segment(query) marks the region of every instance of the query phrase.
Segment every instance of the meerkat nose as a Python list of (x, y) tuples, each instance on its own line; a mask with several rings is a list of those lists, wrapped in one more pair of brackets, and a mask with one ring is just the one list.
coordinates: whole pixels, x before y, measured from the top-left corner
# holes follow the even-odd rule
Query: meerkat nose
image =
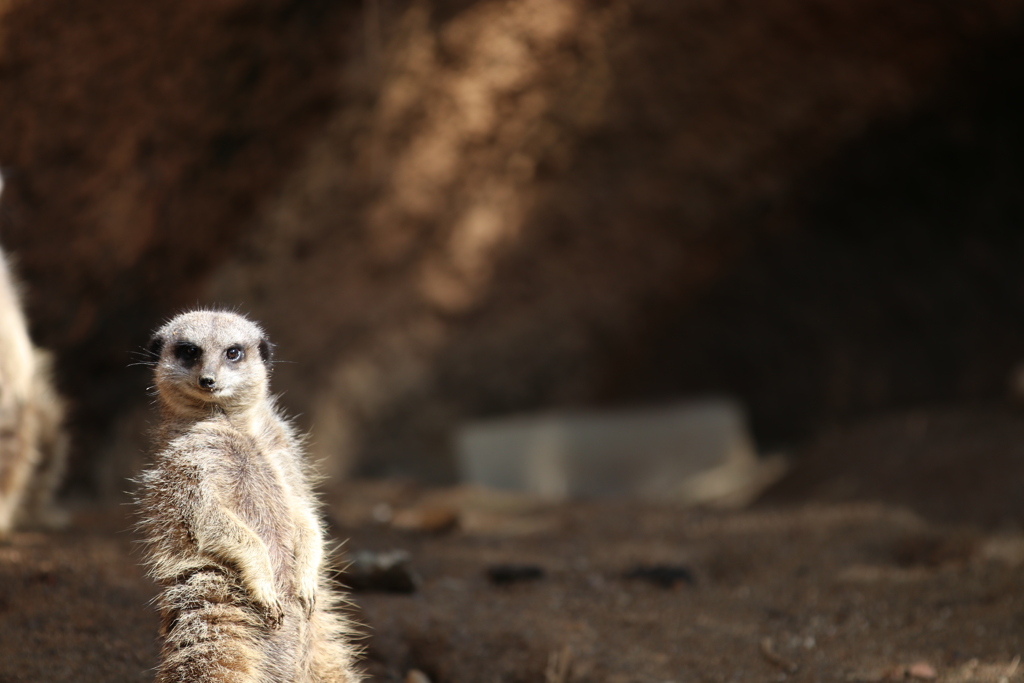
[(198, 382), (200, 387), (204, 389), (211, 389), (215, 386), (216, 382), (214, 378), (209, 376), (205, 376), (200, 378)]

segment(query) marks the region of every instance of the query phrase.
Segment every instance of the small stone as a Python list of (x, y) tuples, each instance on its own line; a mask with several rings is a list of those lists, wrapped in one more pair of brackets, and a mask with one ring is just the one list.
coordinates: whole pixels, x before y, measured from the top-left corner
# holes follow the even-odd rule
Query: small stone
[(381, 502), (373, 506), (371, 512), (371, 518), (376, 522), (383, 524), (391, 523), (394, 513), (392, 506), (387, 503)]
[(486, 573), (491, 582), (498, 585), (506, 585), (518, 582), (542, 579), (545, 575), (544, 569), (539, 566), (526, 564), (498, 564), (488, 567)]
[(442, 533), (458, 527), (459, 513), (456, 508), (448, 506), (421, 506), (413, 508), (402, 510), (394, 514), (391, 520), (391, 526), (400, 530), (433, 533)]
[(937, 679), (938, 675), (935, 669), (931, 665), (926, 662), (917, 662), (909, 667), (907, 671), (908, 675), (912, 678), (920, 680), (933, 680)]
[(671, 588), (681, 582), (691, 585), (695, 585), (695, 579), (691, 569), (681, 565), (637, 565), (625, 573), (625, 578), (643, 580), (667, 589)]
[(408, 671), (403, 683), (431, 683), (429, 677), (421, 671), (417, 669), (412, 669)]
[(371, 591), (401, 593), (414, 593), (419, 585), (419, 578), (411, 568), (411, 559), (408, 553), (402, 550), (392, 550), (383, 552), (361, 551), (352, 555), (350, 564), (337, 576), (338, 580), (353, 591)]

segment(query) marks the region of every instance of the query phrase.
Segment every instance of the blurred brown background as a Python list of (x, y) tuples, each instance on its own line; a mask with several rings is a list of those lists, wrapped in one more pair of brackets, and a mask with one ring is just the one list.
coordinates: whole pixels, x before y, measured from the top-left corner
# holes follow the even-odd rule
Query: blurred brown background
[(911, 406), (1003, 400), (1013, 365), (1024, 356), (1024, 234), (1019, 230), (1024, 211), (1024, 1), (753, 0), (723, 1), (608, 0), (266, 1), (0, 0), (0, 162), (5, 178), (0, 237), (17, 264), (36, 341), (58, 352), (60, 389), (71, 399), (75, 442), (69, 491), (117, 495), (142, 457), (149, 411), (147, 368), (135, 365), (151, 329), (184, 307), (213, 304), (237, 308), (264, 322), (279, 348), (275, 387), (312, 438), (312, 449), (334, 475), (400, 475), (431, 483), (452, 482), (451, 429), (463, 419), (554, 407), (634, 405), (712, 392), (737, 396), (748, 407), (758, 443), (764, 450), (801, 442), (829, 425)]

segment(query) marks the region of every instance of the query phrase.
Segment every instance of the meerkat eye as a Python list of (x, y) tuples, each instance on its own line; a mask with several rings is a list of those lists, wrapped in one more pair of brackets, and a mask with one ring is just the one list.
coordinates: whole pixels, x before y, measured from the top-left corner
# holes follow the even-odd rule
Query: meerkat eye
[(238, 346), (233, 346), (228, 348), (225, 352), (225, 357), (230, 361), (236, 362), (240, 360), (244, 357), (244, 352), (242, 348)]
[(193, 344), (186, 342), (182, 342), (175, 345), (175, 356), (181, 361), (187, 363), (193, 363), (201, 356), (202, 352), (201, 348)]

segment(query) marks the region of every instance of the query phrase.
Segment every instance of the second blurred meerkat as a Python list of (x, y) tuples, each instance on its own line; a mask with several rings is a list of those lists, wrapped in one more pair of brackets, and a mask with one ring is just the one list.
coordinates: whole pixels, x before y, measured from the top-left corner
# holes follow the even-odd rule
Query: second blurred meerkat
[[(17, 289), (4, 253), (0, 248), (0, 539), (16, 528), (61, 526), (64, 514), (53, 505), (53, 498), (64, 472), (67, 444), (62, 427), (63, 405), (52, 384), (50, 354), (32, 345)], [(0, 194), (3, 184), (0, 178)]]
[(150, 347), (156, 362), (155, 382), (161, 415), (154, 466), (142, 475), (138, 500), (141, 529), (151, 574), (164, 589), (158, 599), (164, 643), (156, 682), (307, 683), (356, 683), (350, 623), (334, 611), (340, 601), (325, 573), (323, 532), (299, 440), (290, 424), (280, 414), (269, 392), (270, 348), (262, 329), (242, 316), (221, 311), (195, 311), (177, 316), (157, 332)]

